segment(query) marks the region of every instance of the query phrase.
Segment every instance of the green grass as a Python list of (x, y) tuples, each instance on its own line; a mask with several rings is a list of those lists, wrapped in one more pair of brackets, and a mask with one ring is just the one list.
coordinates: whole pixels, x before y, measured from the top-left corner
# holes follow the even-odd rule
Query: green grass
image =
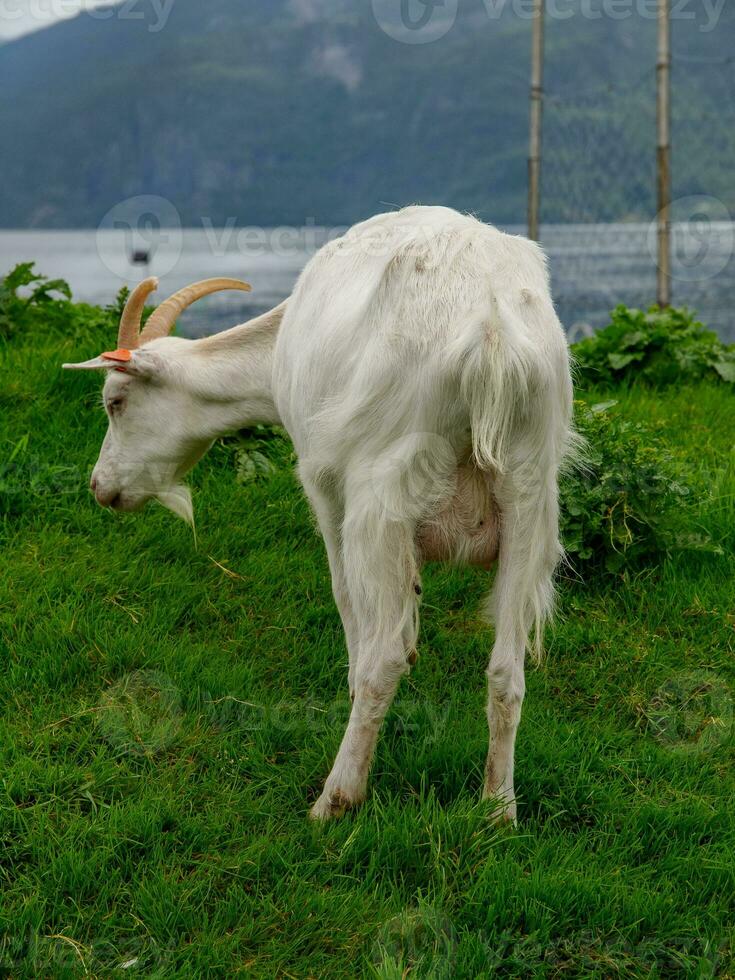
[[(486, 743), (484, 672), (493, 634), (476, 616), (488, 579), (477, 571), (432, 568), (426, 574), (420, 658), (386, 723), (365, 806), (336, 824), (317, 828), (306, 818), (337, 749), (347, 711), (346, 658), (323, 550), (289, 465), (239, 487), (231, 448), (218, 445), (194, 474), (198, 538), (158, 507), (125, 519), (97, 509), (85, 486), (105, 428), (96, 378), (61, 374), (60, 361), (91, 352), (51, 338), (41, 346), (19, 339), (0, 353), (0, 445), (5, 513), (0, 527), (3, 573), (0, 586), (0, 976), (323, 977), (416, 977), (732, 977), (735, 970), (734, 580), (735, 486), (734, 456), (735, 399), (723, 384), (671, 389), (664, 394), (631, 388), (614, 393), (627, 417), (662, 426), (667, 442), (711, 495), (703, 496), (699, 523), (724, 548), (724, 555), (679, 554), (634, 572), (606, 576), (586, 586), (569, 576), (562, 582), (561, 616), (549, 633), (545, 665), (528, 671), (528, 693), (517, 748), (518, 828), (499, 832), (479, 800)], [(289, 450), (275, 441), (271, 450), (282, 464)]]

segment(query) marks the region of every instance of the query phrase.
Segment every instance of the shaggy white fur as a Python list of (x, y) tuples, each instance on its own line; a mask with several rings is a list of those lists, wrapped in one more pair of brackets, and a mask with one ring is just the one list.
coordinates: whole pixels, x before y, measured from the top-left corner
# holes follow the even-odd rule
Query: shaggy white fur
[(318, 819), (337, 815), (364, 799), (370, 765), (382, 720), (416, 652), (421, 562), (434, 558), (499, 563), (491, 602), (497, 633), (488, 669), (490, 743), (484, 794), (500, 800), (504, 818), (515, 819), (514, 745), (524, 694), (524, 658), (530, 632), (534, 654), (540, 657), (543, 626), (553, 607), (553, 573), (560, 559), (557, 488), (560, 465), (573, 446), (572, 395), (568, 347), (552, 303), (544, 255), (537, 245), (445, 208), (413, 207), (371, 218), (324, 247), (306, 266), (288, 302), (261, 318), (205, 340), (158, 339), (135, 351), (127, 368), (109, 372), (104, 394), (111, 425), (92, 479), (99, 502), (134, 510), (153, 495), (184, 516), (191, 516), (181, 479), (220, 434), (254, 422), (281, 422), (290, 434), (299, 458), (299, 474), (326, 543), (334, 591), (347, 640), (352, 713), (335, 763), (312, 813)]

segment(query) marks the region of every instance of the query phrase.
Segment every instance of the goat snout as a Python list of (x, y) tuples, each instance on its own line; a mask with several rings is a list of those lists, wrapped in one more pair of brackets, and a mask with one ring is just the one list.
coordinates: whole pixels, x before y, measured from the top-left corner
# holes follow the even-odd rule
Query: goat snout
[(121, 503), (121, 494), (114, 488), (103, 487), (97, 477), (93, 475), (90, 482), (90, 488), (95, 497), (98, 504), (103, 507), (107, 507), (116, 508)]

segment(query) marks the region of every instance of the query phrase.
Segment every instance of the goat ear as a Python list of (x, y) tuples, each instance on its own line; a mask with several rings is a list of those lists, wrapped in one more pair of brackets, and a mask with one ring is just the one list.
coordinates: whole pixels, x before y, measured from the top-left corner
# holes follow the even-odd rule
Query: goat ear
[[(66, 363), (62, 365), (62, 369), (79, 370), (115, 370), (135, 376), (150, 377), (160, 373), (162, 369), (162, 360), (156, 352), (142, 349), (129, 352), (125, 350), (126, 358), (114, 358), (110, 355), (101, 355), (88, 361), (77, 363)], [(122, 352), (113, 352), (117, 354)]]
[(155, 351), (144, 348), (133, 350), (131, 358), (128, 362), (122, 365), (118, 365), (122, 371), (131, 375), (147, 378), (151, 378), (160, 375), (163, 371), (164, 361), (160, 354)]
[(77, 363), (66, 363), (62, 365), (62, 369), (77, 370), (107, 370), (114, 369), (121, 366), (101, 356), (86, 361)]

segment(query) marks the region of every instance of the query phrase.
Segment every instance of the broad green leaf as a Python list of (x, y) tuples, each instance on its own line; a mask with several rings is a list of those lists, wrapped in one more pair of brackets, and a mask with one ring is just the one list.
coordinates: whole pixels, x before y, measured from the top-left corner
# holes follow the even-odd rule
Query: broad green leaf
[(729, 383), (735, 383), (735, 360), (720, 360), (714, 364), (714, 368), (718, 375), (725, 381)]
[(608, 360), (611, 366), (615, 370), (620, 370), (629, 364), (635, 361), (640, 361), (644, 356), (642, 352), (635, 352), (631, 353), (612, 353), (608, 354)]

